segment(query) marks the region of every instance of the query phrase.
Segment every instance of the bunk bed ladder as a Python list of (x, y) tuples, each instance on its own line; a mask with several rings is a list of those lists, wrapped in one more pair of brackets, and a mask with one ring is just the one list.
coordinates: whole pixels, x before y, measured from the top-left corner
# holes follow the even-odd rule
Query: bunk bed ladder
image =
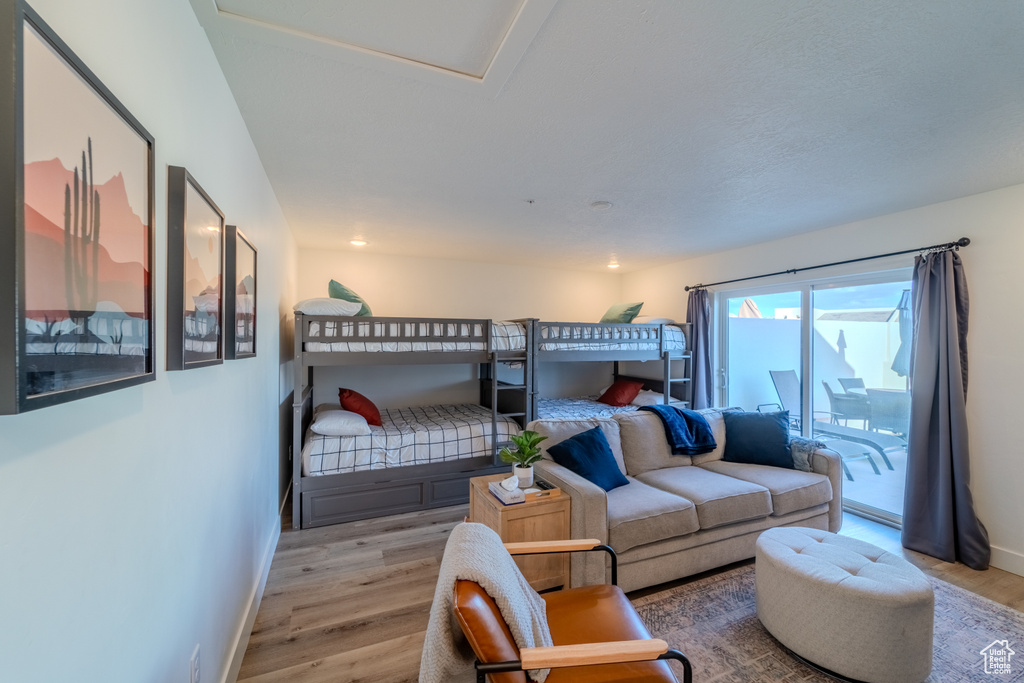
[[(663, 390), (665, 403), (679, 408), (692, 409), (692, 355), (688, 342), (685, 346), (685, 351), (674, 356), (664, 345), (664, 328), (662, 328), (662, 345), (663, 379), (664, 383)], [(682, 368), (682, 375), (673, 376), (673, 361), (679, 362)], [(683, 385), (683, 391), (673, 392), (673, 385)], [(688, 330), (689, 323), (680, 326)], [(685, 333), (688, 341), (690, 335)]]
[[(489, 361), (481, 365), (481, 402), (492, 410), (492, 436), (493, 452), (496, 465), (500, 462), (497, 457), (497, 453), (512, 442), (497, 442), (493, 437), (498, 433), (497, 424), (499, 415), (514, 418), (523, 428), (531, 418), (530, 412), (533, 390), (533, 374), (527, 353), (502, 354), (491, 352)], [(499, 380), (499, 367), (504, 364), (521, 364), (522, 382), (507, 382)]]

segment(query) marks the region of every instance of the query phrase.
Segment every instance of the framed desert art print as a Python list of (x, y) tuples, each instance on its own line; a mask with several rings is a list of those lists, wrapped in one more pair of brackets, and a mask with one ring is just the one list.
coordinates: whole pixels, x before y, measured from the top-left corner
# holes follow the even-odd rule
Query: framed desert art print
[(242, 359), (256, 356), (256, 277), (257, 251), (248, 239), (233, 225), (227, 225), (226, 230), (225, 280), (228, 284), (225, 300), (225, 352), (228, 359)]
[(223, 213), (184, 167), (168, 166), (168, 219), (167, 370), (183, 370), (223, 363), (224, 357), (224, 299), (223, 295), (225, 230)]
[(4, 93), (0, 98), (0, 408), (3, 414), (18, 413), (140, 384), (154, 379), (153, 218), (154, 139), (97, 77), (28, 5), (18, 0), (0, 0), (0, 42), (10, 47), (0, 51), (0, 71)]

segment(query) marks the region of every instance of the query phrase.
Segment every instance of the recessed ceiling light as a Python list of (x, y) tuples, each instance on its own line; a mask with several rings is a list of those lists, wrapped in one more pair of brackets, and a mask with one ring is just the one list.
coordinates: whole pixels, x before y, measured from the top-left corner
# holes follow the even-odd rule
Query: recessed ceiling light
[(619, 268), (620, 264), (616, 262), (611, 262), (613, 263), (609, 263), (607, 267), (612, 269)]
[(367, 242), (361, 239), (354, 239), (350, 241), (350, 243), (355, 246), (364, 246), (368, 243)]
[(613, 204), (608, 201), (601, 200), (599, 201), (595, 201), (590, 204), (590, 207), (595, 211), (606, 211), (612, 208)]

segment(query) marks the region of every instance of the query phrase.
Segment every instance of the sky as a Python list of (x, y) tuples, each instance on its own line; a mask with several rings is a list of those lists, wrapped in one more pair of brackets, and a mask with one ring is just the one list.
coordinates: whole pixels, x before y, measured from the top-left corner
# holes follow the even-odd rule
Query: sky
[(149, 161), (147, 144), (106, 101), (100, 98), (80, 75), (68, 67), (67, 63), (31, 28), (27, 26), (24, 35), (25, 76), (24, 81), (24, 164), (58, 158), (68, 170), (81, 165), (82, 153), (91, 137), (94, 154), (95, 185), (102, 185), (120, 172), (123, 176), (130, 204), (145, 226), (148, 222)]
[[(904, 282), (887, 283), (831, 288), (814, 290), (813, 308), (821, 310), (894, 309), (899, 303), (903, 290), (910, 288), (910, 281)], [(771, 318), (775, 316), (775, 308), (799, 309), (801, 305), (801, 292), (795, 291), (749, 297), (755, 302), (764, 318)], [(728, 299), (728, 310), (731, 317), (736, 316), (743, 301), (746, 297), (741, 296)]]

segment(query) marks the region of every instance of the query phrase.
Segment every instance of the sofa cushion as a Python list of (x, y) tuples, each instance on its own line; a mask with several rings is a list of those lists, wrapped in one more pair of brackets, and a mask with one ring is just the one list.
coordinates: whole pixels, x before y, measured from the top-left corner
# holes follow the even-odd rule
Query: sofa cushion
[(622, 452), (627, 475), (634, 476), (653, 470), (683, 466), (692, 464), (690, 456), (672, 454), (661, 419), (656, 414), (646, 411), (638, 411), (616, 414), (613, 419), (619, 427)]
[(647, 472), (636, 477), (642, 482), (656, 488), (686, 498), (694, 503), (701, 530), (771, 515), (773, 511), (771, 497), (768, 489), (760, 485), (714, 472), (704, 467), (677, 467)]
[(565, 467), (607, 491), (629, 484), (626, 478), (619, 469), (606, 438), (600, 427), (593, 427), (592, 429), (582, 432), (551, 446), (548, 452), (557, 463)]
[(722, 415), (723, 411), (729, 409), (711, 408), (695, 411), (704, 416), (710, 426), (716, 442), (716, 448), (709, 453), (693, 456), (692, 460), (692, 464), (697, 465), (707, 462), (722, 460), (725, 452), (726, 436), (725, 424)]
[(613, 455), (621, 473), (627, 474), (623, 459), (623, 454), (620, 442), (620, 430), (617, 422), (609, 418), (592, 418), (577, 420), (549, 419), (539, 419), (531, 422), (525, 427), (549, 438), (540, 444), (543, 456), (546, 460), (553, 460), (548, 451), (550, 447), (570, 437), (596, 427), (600, 427), (606, 438)]
[(619, 553), (631, 548), (695, 532), (700, 528), (694, 504), (690, 500), (650, 486), (631, 477), (627, 477), (629, 484), (607, 492), (608, 543)]
[(719, 461), (703, 464), (702, 468), (721, 474), (753, 483), (768, 489), (772, 499), (773, 515), (780, 516), (830, 502), (833, 495), (831, 484), (826, 476), (814, 473), (761, 465)]

